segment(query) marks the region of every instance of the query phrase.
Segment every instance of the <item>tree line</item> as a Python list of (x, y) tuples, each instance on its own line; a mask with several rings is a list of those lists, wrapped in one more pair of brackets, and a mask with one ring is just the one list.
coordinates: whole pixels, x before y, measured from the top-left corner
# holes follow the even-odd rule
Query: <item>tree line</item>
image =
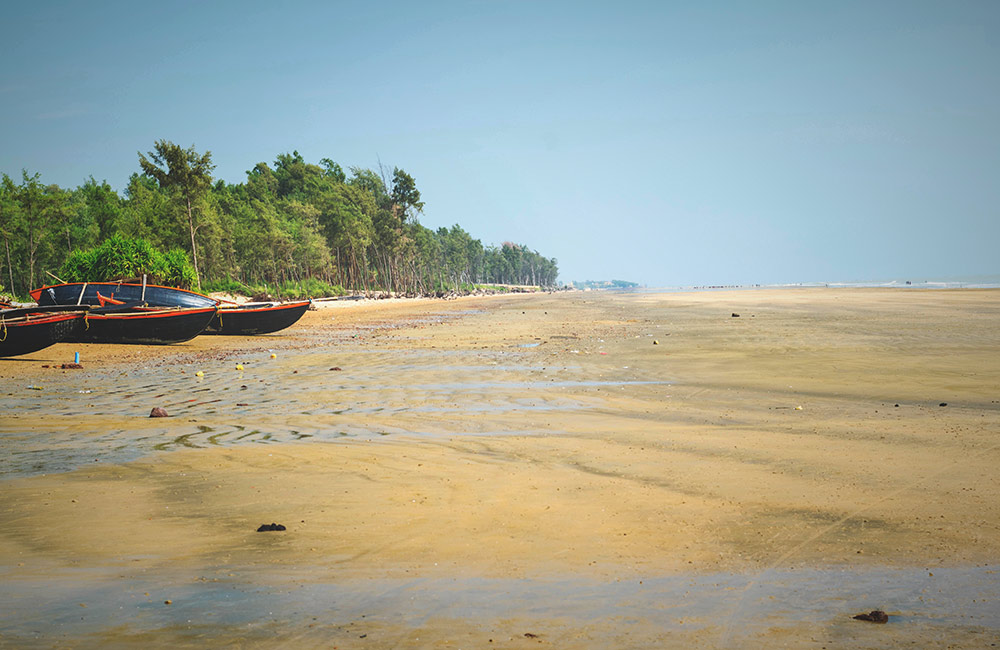
[(489, 284), (553, 286), (558, 274), (557, 261), (517, 243), (485, 246), (458, 225), (430, 230), (418, 222), (424, 206), (413, 176), (400, 169), (349, 167), (347, 171), (328, 157), (312, 165), (296, 152), (278, 155), (272, 166), (261, 161), (248, 171), (245, 182), (234, 184), (212, 178), (211, 152), (199, 153), (162, 139), (147, 154), (139, 153), (139, 171), (132, 174), (122, 195), (92, 177), (74, 190), (43, 184), (38, 173), (22, 172), (20, 182), (4, 174), (0, 180), (0, 286), (19, 296), (51, 279), (44, 273), (60, 269), (76, 254), (114, 237), (140, 239), (176, 257), (182, 251), (194, 267), (193, 284), (198, 287), (275, 286), (311, 281), (349, 290), (422, 294)]

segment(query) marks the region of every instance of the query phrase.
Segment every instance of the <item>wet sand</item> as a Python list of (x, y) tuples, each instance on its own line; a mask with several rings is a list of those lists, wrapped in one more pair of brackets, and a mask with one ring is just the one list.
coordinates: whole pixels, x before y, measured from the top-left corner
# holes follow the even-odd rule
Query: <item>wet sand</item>
[[(907, 644), (983, 648), (1000, 638), (1000, 290), (790, 289), (652, 294), (571, 293), (367, 304), (337, 303), (307, 314), (295, 328), (267, 337), (200, 337), (183, 346), (149, 347), (63, 344), (0, 364), (0, 573), (0, 647), (265, 646), (388, 648), (896, 647)], [(851, 619), (874, 608), (891, 614), (884, 627)], [(84, 370), (57, 369), (80, 351)], [(153, 406), (165, 407), (171, 418), (147, 418)], [(255, 532), (274, 521), (287, 531)]]

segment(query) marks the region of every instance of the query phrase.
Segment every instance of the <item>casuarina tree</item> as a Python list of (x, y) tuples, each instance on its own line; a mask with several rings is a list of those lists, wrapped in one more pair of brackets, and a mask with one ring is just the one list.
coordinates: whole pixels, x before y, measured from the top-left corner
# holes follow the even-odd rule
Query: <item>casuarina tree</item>
[(154, 151), (148, 152), (148, 157), (140, 152), (139, 161), (144, 174), (156, 180), (162, 188), (172, 192), (185, 207), (190, 238), (191, 250), (197, 283), (200, 288), (200, 276), (195, 235), (199, 226), (196, 222), (195, 211), (199, 206), (200, 201), (210, 189), (212, 181), (211, 172), (215, 167), (211, 160), (211, 152), (207, 151), (202, 155), (197, 154), (193, 146), (186, 149), (166, 140), (158, 140), (154, 146)]

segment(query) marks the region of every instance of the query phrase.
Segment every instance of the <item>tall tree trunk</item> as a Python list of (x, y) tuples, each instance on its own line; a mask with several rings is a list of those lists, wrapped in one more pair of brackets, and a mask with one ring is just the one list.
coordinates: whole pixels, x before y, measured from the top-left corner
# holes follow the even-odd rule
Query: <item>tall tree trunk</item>
[(193, 221), (193, 217), (191, 201), (189, 196), (185, 196), (186, 200), (192, 255), (194, 268), (196, 275), (196, 280), (198, 288), (200, 289), (200, 275), (198, 263), (198, 259), (195, 240), (195, 229)]
[(28, 290), (34, 288), (35, 284), (34, 278), (35, 260), (35, 253), (37, 247), (34, 242), (34, 228), (29, 224), (28, 253), (29, 257), (28, 261), (29, 263), (29, 283)]
[(7, 261), (9, 276), (10, 286), (10, 290), (13, 295), (15, 293), (10, 252), (9, 245), (9, 241), (7, 237), (4, 238), (5, 244)]

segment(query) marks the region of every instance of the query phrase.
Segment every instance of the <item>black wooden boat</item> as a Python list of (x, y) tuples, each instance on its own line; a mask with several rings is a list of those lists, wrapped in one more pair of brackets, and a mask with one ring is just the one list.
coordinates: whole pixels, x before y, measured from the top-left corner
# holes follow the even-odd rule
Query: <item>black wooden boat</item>
[(310, 300), (285, 303), (250, 303), (242, 305), (225, 303), (193, 291), (163, 286), (121, 282), (96, 282), (92, 283), (68, 283), (40, 287), (30, 292), (32, 297), (41, 305), (90, 305), (103, 307), (108, 302), (143, 303), (150, 307), (219, 307), (220, 315), (213, 319), (204, 333), (230, 335), (251, 335), (275, 332), (290, 326), (299, 320), (311, 304)]
[(124, 305), (91, 309), (87, 314), (82, 330), (68, 340), (84, 343), (168, 344), (184, 342), (202, 333), (216, 313), (216, 306), (192, 308), (178, 307), (169, 308), (137, 306), (131, 302)]
[(183, 307), (202, 308), (216, 306), (217, 300), (193, 291), (170, 287), (120, 282), (87, 282), (85, 283), (67, 283), (40, 287), (30, 292), (33, 299), (41, 305), (102, 305), (101, 298), (129, 302), (142, 302), (151, 307)]
[(285, 329), (299, 320), (311, 305), (311, 300), (283, 303), (250, 303), (232, 306), (221, 305), (218, 312), (204, 332), (206, 334), (239, 335), (252, 335), (269, 333)]
[(73, 336), (83, 329), (87, 307), (69, 306), (10, 309), (0, 310), (0, 357), (23, 355), (43, 349)]

